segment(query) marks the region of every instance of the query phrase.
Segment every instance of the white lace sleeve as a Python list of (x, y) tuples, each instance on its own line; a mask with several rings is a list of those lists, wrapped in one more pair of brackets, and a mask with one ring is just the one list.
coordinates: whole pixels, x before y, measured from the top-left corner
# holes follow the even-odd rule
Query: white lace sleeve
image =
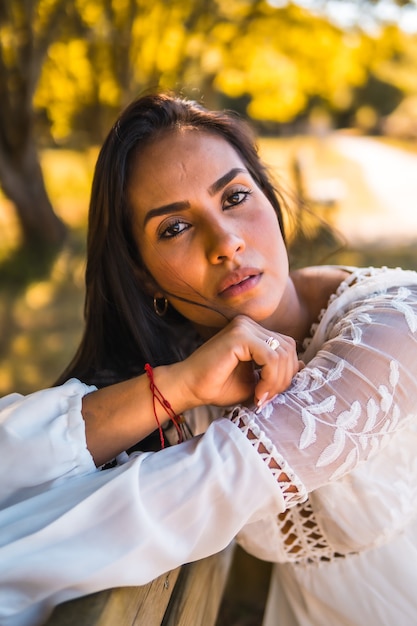
[(309, 492), (351, 471), (358, 463), (376, 454), (396, 431), (408, 420), (416, 418), (417, 376), (417, 284), (386, 287), (386, 282), (381, 281), (380, 288), (371, 290), (364, 296), (364, 284), (349, 288), (350, 298), (342, 298), (343, 307), (335, 300), (321, 330), (322, 340), (316, 347), (316, 352), (307, 365), (295, 378), (289, 390), (279, 395), (258, 416), (248, 409), (235, 409), (228, 415), (247, 435), (279, 479), (288, 507), (304, 500)]

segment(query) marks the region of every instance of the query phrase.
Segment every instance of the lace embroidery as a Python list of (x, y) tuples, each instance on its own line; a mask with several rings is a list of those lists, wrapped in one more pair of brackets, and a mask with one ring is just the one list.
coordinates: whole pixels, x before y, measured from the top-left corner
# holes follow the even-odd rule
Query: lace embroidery
[(334, 551), (326, 540), (317, 520), (305, 487), (283, 457), (279, 453), (271, 441), (247, 413), (240, 409), (236, 409), (225, 415), (239, 427), (267, 465), (278, 482), (283, 495), (284, 502), (288, 508), (282, 513), (277, 516), (277, 524), (283, 537), (282, 547), (286, 554), (286, 561), (296, 563), (311, 563), (321, 561), (326, 561), (346, 556)]
[(322, 309), (318, 317), (317, 322), (313, 323), (310, 330), (310, 334), (306, 337), (302, 343), (302, 351), (300, 354), (300, 358), (302, 358), (302, 354), (307, 350), (318, 327), (329, 305), (349, 288), (353, 285), (361, 282), (370, 277), (383, 273), (387, 271), (387, 267), (376, 268), (372, 267), (366, 268), (356, 268), (340, 283), (335, 293), (330, 296), (327, 307)]
[[(325, 373), (317, 368), (307, 368), (298, 374), (291, 387), (291, 392), (305, 403), (300, 414), (303, 426), (299, 442), (299, 449), (306, 449), (317, 441), (316, 429), (320, 423), (334, 430), (332, 441), (319, 452), (315, 467), (323, 467), (339, 461), (329, 479), (334, 480), (349, 472), (356, 464), (360, 454), (362, 458), (367, 458), (383, 445), (388, 434), (396, 430), (401, 412), (394, 398), (399, 379), (399, 363), (394, 360), (389, 361), (385, 384), (379, 384), (373, 397), (364, 406), (355, 399), (329, 422), (325, 417), (335, 412), (337, 405), (336, 396), (330, 395), (318, 402), (312, 393), (331, 382), (338, 380), (343, 376), (346, 362), (341, 358), (334, 367)], [(236, 409), (230, 413), (232, 420), (246, 435), (279, 482), (287, 509), (277, 517), (277, 524), (283, 539), (282, 548), (285, 552), (287, 561), (304, 564), (344, 557), (355, 552), (347, 551), (345, 555), (335, 551), (328, 542), (318, 522), (304, 485), (253, 418), (242, 409)], [(417, 316), (406, 300), (412, 294), (408, 288), (399, 286), (395, 293), (389, 296), (384, 288), (370, 295), (368, 301), (333, 325), (332, 334), (346, 337), (353, 345), (362, 343), (363, 330), (373, 322), (372, 310), (383, 292), (393, 308), (402, 313), (411, 333), (417, 332)], [(354, 284), (384, 272), (386, 268), (378, 269), (370, 268), (353, 272), (339, 287), (336, 293), (330, 298), (331, 302)], [(279, 394), (263, 411), (262, 417), (267, 420), (271, 417), (274, 405), (286, 404), (285, 394)], [(360, 419), (364, 422), (360, 429), (356, 428)], [(319, 324), (315, 324), (312, 328), (313, 335)], [(319, 314), (322, 319), (326, 309)], [(345, 451), (345, 458), (340, 458)]]
[(286, 561), (296, 564), (307, 564), (316, 563), (322, 561), (330, 561), (336, 558), (343, 558), (352, 552), (344, 554), (334, 551), (327, 541), (321, 528), (317, 520), (310, 500), (307, 501), (283, 512), (277, 516), (277, 523), (283, 538), (283, 549), (286, 555)]
[[(348, 409), (341, 411), (332, 422), (319, 417), (335, 412), (336, 398), (333, 394), (318, 403), (314, 403), (312, 392), (332, 381), (336, 380), (341, 377), (346, 363), (342, 359), (334, 368), (329, 370), (325, 377), (321, 371), (313, 369), (310, 371), (304, 370), (299, 374), (290, 390), (307, 403), (301, 410), (301, 417), (304, 427), (301, 434), (298, 446), (302, 451), (316, 442), (316, 430), (319, 423), (334, 429), (333, 440), (327, 447), (322, 450), (316, 463), (316, 467), (323, 467), (337, 461), (344, 451), (349, 441), (352, 446), (345, 459), (331, 475), (329, 480), (334, 480), (346, 473), (356, 464), (359, 450), (374, 452), (382, 444), (386, 434), (392, 432), (397, 428), (400, 412), (398, 405), (394, 401), (395, 391), (399, 381), (399, 367), (396, 361), (390, 361), (387, 379), (388, 385), (379, 385), (378, 389), (379, 401), (373, 398), (369, 399), (366, 407), (362, 407), (358, 400), (354, 400)], [(355, 428), (359, 420), (363, 415), (365, 410), (365, 425), (356, 433)], [(375, 432), (375, 428), (380, 424), (381, 420), (385, 423), (379, 431)], [(284, 395), (279, 403), (285, 402)], [(270, 404), (274, 405), (275, 399)]]
[(267, 465), (278, 482), (283, 495), (284, 501), (287, 506), (292, 506), (307, 499), (307, 493), (306, 488), (283, 457), (279, 453), (271, 441), (259, 427), (251, 417), (241, 409), (235, 409), (229, 414), (225, 415), (239, 427)]

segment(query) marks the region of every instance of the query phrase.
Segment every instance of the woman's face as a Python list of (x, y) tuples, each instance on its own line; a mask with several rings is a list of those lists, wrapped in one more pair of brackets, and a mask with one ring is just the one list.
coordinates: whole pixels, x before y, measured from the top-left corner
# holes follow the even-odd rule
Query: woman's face
[(285, 247), (273, 207), (251, 177), (237, 152), (221, 137), (194, 129), (182, 129), (170, 132), (153, 142), (142, 152), (133, 169), (129, 189), (129, 198), (134, 214), (134, 233), (143, 261), (157, 284), (152, 295), (166, 296), (172, 306), (198, 326), (220, 328), (237, 314), (244, 314), (271, 328), (288, 283), (288, 261)]

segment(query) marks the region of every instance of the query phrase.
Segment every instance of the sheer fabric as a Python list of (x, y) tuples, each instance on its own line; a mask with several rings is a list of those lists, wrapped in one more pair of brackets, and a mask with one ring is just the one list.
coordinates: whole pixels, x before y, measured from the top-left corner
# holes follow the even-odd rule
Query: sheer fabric
[(234, 409), (228, 415), (249, 438), (280, 483), (287, 510), (244, 528), (237, 537), (245, 549), (261, 558), (281, 564), (275, 567), (265, 624), (295, 624), (325, 626), (376, 624), (414, 626), (417, 619), (417, 603), (414, 591), (417, 587), (417, 566), (410, 567), (410, 558), (417, 564), (417, 419), (417, 274), (398, 270), (372, 269), (352, 272), (349, 280), (341, 284), (306, 343), (303, 358), (308, 365), (295, 378), (289, 390), (277, 396), (259, 416), (246, 409)]

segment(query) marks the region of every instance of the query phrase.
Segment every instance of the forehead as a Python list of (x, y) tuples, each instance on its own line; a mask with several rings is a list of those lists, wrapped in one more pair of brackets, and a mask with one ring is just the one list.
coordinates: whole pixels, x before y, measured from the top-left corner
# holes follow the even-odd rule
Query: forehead
[(154, 140), (138, 153), (132, 168), (129, 184), (129, 198), (136, 205), (145, 203), (158, 204), (168, 201), (167, 195), (174, 195), (169, 201), (183, 200), (187, 191), (190, 187), (198, 187), (207, 188), (227, 171), (234, 167), (243, 167), (242, 158), (230, 144), (220, 136), (197, 129), (178, 129), (168, 132)]

